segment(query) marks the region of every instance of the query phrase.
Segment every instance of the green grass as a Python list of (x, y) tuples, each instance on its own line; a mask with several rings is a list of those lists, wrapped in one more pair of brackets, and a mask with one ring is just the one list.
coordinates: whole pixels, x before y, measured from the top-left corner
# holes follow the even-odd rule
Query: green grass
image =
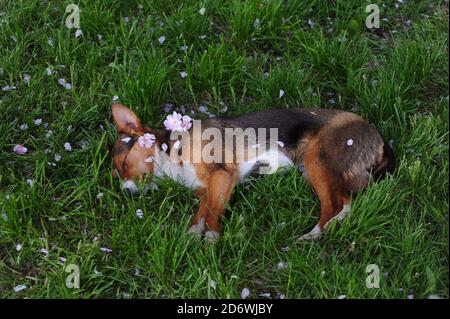
[[(351, 298), (426, 298), (432, 293), (448, 299), (449, 246), (448, 163), (448, 3), (444, 1), (406, 1), (397, 8), (392, 0), (381, 8), (381, 29), (372, 32), (364, 26), (366, 1), (263, 1), (86, 1), (80, 1), (82, 37), (74, 38), (75, 30), (65, 28), (65, 7), (70, 1), (0, 0), (0, 87), (16, 86), (15, 90), (0, 92), (0, 298), (238, 298), (243, 287), (249, 287), (253, 299), (263, 293), (290, 298), (335, 298), (341, 294)], [(111, 117), (111, 98), (116, 95), (152, 127), (160, 126), (164, 118), (163, 104), (169, 103), (195, 112), (194, 119), (206, 116), (197, 110), (203, 104), (216, 116), (226, 104), (228, 116), (271, 107), (320, 107), (352, 110), (376, 125), (387, 140), (392, 140), (397, 159), (396, 175), (374, 184), (354, 198), (351, 215), (319, 241), (295, 244), (295, 238), (317, 223), (318, 200), (298, 171), (272, 175), (237, 187), (223, 223), (223, 237), (216, 246), (193, 240), (185, 234), (199, 203), (192, 192), (168, 180), (146, 195), (130, 197), (111, 176), (111, 159), (107, 148), (117, 138)], [(65, 284), (67, 274), (59, 258), (80, 266), (81, 288), (69, 289)], [(366, 289), (366, 265), (376, 263), (381, 271), (380, 289)], [(21, 142), (30, 150), (23, 157), (12, 153), (12, 147)], [(63, 77), (73, 85), (70, 91), (58, 84), (58, 79)], [(28, 288), (16, 294), (13, 288), (22, 283)], [(64, 151), (64, 142), (71, 142), (74, 151)], [(136, 218), (135, 210), (143, 209), (144, 218)], [(25, 73), (32, 77), (28, 85), (22, 80)], [(287, 269), (277, 269), (278, 262), (287, 263)], [(162, 46), (157, 39), (163, 35), (166, 39)], [(55, 71), (51, 76), (46, 73), (48, 66)], [(180, 77), (182, 71), (189, 73), (185, 80)], [(42, 117), (40, 127), (32, 121)], [(61, 154), (61, 161), (55, 161), (54, 155)], [(217, 282), (215, 290), (210, 284), (211, 279)], [(28, 124), (28, 129), (20, 130), (21, 124)], [(105, 254), (100, 247), (113, 249)], [(39, 250), (48, 249), (48, 257)], [(280, 89), (287, 93), (280, 99)], [(198, 14), (204, 5), (205, 15)]]

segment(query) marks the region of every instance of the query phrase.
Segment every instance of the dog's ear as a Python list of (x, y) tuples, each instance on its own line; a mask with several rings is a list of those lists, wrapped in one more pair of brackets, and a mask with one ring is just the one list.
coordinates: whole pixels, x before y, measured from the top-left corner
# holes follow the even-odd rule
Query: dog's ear
[(118, 132), (132, 136), (138, 134), (142, 134), (143, 130), (142, 124), (138, 118), (135, 113), (125, 106), (121, 104), (112, 104), (112, 113), (115, 124)]

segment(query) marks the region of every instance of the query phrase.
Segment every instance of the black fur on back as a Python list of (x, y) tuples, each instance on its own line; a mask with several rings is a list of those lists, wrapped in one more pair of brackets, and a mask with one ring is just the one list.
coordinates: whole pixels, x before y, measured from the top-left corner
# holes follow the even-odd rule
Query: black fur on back
[(318, 131), (324, 124), (324, 118), (310, 113), (307, 109), (271, 109), (269, 110), (264, 110), (246, 114), (235, 118), (222, 118), (222, 124), (226, 127), (239, 127), (245, 130), (247, 128), (253, 128), (256, 130), (259, 128), (265, 128), (267, 129), (274, 128), (278, 129), (278, 140), (284, 143), (286, 147), (292, 148), (296, 146), (299, 140), (307, 133), (313, 133)]

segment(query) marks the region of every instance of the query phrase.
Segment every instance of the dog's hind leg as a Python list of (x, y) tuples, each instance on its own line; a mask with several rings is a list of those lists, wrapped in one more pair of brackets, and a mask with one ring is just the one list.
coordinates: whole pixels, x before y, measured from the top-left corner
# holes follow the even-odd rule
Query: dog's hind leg
[(331, 170), (321, 163), (317, 140), (312, 140), (305, 154), (305, 165), (308, 175), (308, 180), (318, 196), (320, 201), (320, 218), (318, 224), (308, 233), (300, 237), (297, 241), (318, 239), (327, 228), (330, 222), (335, 219), (342, 220), (349, 211), (349, 197), (345, 195), (341, 186), (342, 182), (340, 178), (334, 174)]

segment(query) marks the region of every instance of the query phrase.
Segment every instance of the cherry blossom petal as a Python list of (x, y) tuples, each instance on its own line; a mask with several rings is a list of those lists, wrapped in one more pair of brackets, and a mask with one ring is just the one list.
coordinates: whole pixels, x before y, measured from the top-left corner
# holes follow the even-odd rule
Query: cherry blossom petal
[(65, 142), (67, 143), (64, 143), (64, 148), (65, 150), (70, 152), (71, 150), (72, 152), (72, 147), (70, 143), (69, 142)]
[(138, 142), (139, 145), (144, 148), (151, 148), (155, 142), (156, 137), (155, 136), (154, 134), (146, 133), (144, 135), (139, 137)]
[(241, 293), (241, 297), (242, 299), (246, 299), (250, 294), (250, 290), (247, 288), (243, 288), (245, 289), (242, 289)]
[(152, 156), (149, 157), (144, 160), (145, 163), (152, 163), (154, 161), (154, 157)]
[(14, 288), (14, 292), (19, 292), (24, 290), (28, 287), (25, 285), (19, 285), (15, 287)]
[(13, 152), (17, 154), (22, 155), (26, 154), (28, 150), (26, 147), (21, 144), (18, 144), (14, 146), (13, 151)]
[(83, 33), (81, 29), (77, 29), (75, 33), (75, 37), (78, 38), (83, 35)]

